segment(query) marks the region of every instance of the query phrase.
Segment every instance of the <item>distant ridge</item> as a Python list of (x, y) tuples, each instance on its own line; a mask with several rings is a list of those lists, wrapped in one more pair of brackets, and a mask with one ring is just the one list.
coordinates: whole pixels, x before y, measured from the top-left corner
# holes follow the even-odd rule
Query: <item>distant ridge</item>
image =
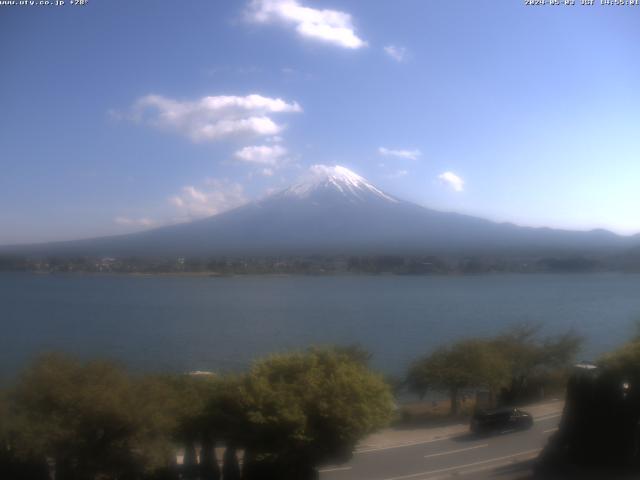
[(0, 253), (17, 253), (25, 255), (94, 256), (196, 256), (334, 254), (438, 254), (489, 253), (493, 254), (572, 253), (615, 251), (640, 245), (639, 236), (625, 237), (600, 229), (587, 232), (525, 227), (491, 221), (466, 215), (436, 211), (389, 195), (362, 177), (342, 166), (315, 165), (303, 181), (265, 198), (215, 216), (187, 223), (162, 227), (138, 233), (82, 240), (0, 248)]

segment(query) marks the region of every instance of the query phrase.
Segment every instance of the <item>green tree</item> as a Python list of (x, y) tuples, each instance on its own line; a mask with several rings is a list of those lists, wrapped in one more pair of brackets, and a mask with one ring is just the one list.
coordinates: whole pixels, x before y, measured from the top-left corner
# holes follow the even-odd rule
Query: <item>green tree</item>
[(238, 446), (245, 445), (246, 433), (245, 412), (243, 408), (241, 381), (240, 377), (234, 376), (218, 377), (214, 394), (210, 397), (204, 415), (204, 421), (207, 431), (212, 432), (214, 437), (221, 440), (225, 447), (223, 458), (222, 476), (226, 480), (240, 480), (240, 468), (237, 454)]
[(491, 341), (481, 340), (462, 340), (449, 347), (442, 347), (413, 363), (409, 370), (407, 377), (407, 384), (410, 390), (424, 397), (429, 389), (437, 391), (447, 391), (449, 395), (451, 404), (451, 415), (457, 415), (460, 391), (464, 389), (485, 387), (494, 392), (509, 379), (509, 366), (505, 358), (495, 347)]
[(520, 401), (531, 386), (532, 379), (547, 376), (554, 372), (566, 370), (570, 366), (581, 347), (583, 341), (582, 337), (571, 331), (556, 336), (539, 339), (540, 324), (524, 324), (515, 327), (494, 339), (494, 345), (507, 359), (511, 373), (509, 383), (503, 390), (502, 396), (504, 401), (508, 403)]
[(11, 393), (11, 446), (23, 458), (49, 458), (55, 461), (56, 479), (136, 478), (163, 464), (173, 452), (166, 427), (169, 423), (157, 420), (159, 413), (139, 392), (135, 384), (123, 369), (112, 363), (97, 361), (84, 364), (63, 355), (45, 355), (35, 361), (21, 377)]
[(8, 396), (8, 392), (0, 389), (0, 452), (6, 451), (9, 447), (9, 416), (10, 412)]
[[(209, 405), (221, 387), (222, 381), (216, 374), (197, 374), (195, 375), (169, 375), (157, 377), (156, 381), (166, 388), (166, 393), (160, 397), (165, 399), (164, 408), (168, 417), (173, 420), (172, 431), (175, 442), (184, 448), (184, 470), (183, 474), (185, 478), (195, 478), (199, 476), (204, 480), (216, 480), (220, 478), (220, 472), (215, 451), (216, 442), (221, 434), (209, 420)], [(200, 464), (196, 458), (196, 448), (199, 444), (201, 449)]]
[(640, 383), (640, 339), (636, 338), (621, 347), (614, 351), (604, 355), (599, 359), (598, 363), (604, 370), (621, 378), (625, 378), (630, 381), (635, 381), (635, 383)]
[(383, 380), (350, 355), (331, 348), (309, 350), (305, 353), (293, 353), (273, 356), (256, 363), (238, 384), (237, 399), (240, 403), (241, 415), (234, 418), (241, 433), (238, 439), (246, 449), (243, 478), (250, 480), (254, 479), (303, 480), (317, 477), (316, 466), (324, 462), (349, 459), (357, 442), (365, 435), (383, 426), (390, 420), (392, 411), (392, 398), (388, 387)]

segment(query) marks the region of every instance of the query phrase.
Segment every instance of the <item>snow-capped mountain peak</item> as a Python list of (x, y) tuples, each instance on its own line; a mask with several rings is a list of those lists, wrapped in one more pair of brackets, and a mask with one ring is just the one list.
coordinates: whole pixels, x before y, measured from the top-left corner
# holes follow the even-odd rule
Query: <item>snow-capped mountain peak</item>
[(4, 252), (29, 256), (150, 257), (171, 257), (186, 256), (219, 258), (223, 256), (284, 255), (425, 255), (456, 254), (465, 255), (486, 252), (491, 255), (506, 251), (516, 254), (548, 256), (549, 252), (574, 250), (580, 256), (585, 252), (608, 252), (612, 249), (639, 248), (637, 237), (621, 237), (600, 232), (575, 232), (501, 224), (470, 216), (436, 211), (389, 196), (362, 177), (342, 166), (315, 165), (308, 177), (294, 186), (256, 202), (207, 218), (187, 223), (162, 227), (134, 234), (35, 246), (16, 247)]
[(316, 192), (329, 191), (336, 191), (348, 198), (356, 200), (364, 200), (372, 197), (394, 203), (398, 203), (398, 200), (380, 190), (364, 178), (354, 172), (343, 166), (338, 165), (332, 166), (318, 164), (311, 167), (307, 176), (300, 182), (285, 190), (281, 193), (283, 196), (303, 198), (307, 198)]

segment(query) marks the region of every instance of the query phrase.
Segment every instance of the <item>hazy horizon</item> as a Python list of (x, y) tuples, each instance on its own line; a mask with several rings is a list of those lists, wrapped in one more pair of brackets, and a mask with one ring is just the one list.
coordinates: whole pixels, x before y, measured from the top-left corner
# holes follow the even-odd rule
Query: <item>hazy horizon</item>
[[(247, 200), (245, 202), (209, 216), (194, 218), (177, 219), (157, 225), (140, 225), (138, 230), (129, 233), (143, 232), (157, 229), (166, 226), (178, 225), (182, 223), (187, 223), (202, 219), (210, 218), (223, 213), (232, 211), (249, 204), (269, 199), (277, 195), (285, 194), (290, 190), (294, 190), (298, 187), (314, 183), (313, 177), (317, 175), (316, 169), (327, 169), (326, 165), (313, 165), (308, 174), (303, 174), (298, 180), (287, 187), (270, 192), (259, 198)], [(542, 228), (580, 232), (589, 232), (603, 229), (598, 228), (584, 229), (564, 229), (561, 227), (554, 228), (547, 225), (526, 225), (518, 224), (514, 222), (494, 220), (485, 217), (484, 219), (499, 223), (505, 223), (521, 227)], [(73, 239), (64, 238), (57, 240), (52, 240), (39, 242), (16, 244), (0, 244), (0, 247), (7, 246), (23, 246), (62, 242), (78, 240), (89, 240), (95, 238), (104, 238), (102, 237), (88, 237)], [(623, 237), (633, 237), (638, 234), (630, 233), (632, 234), (617, 233)], [(463, 212), (448, 211), (444, 209), (436, 211), (446, 213), (465, 213)], [(126, 235), (126, 233), (114, 233), (103, 237)], [(350, 175), (356, 173), (338, 166), (336, 168), (342, 168)], [(405, 201), (402, 197), (396, 196), (389, 198)], [(380, 192), (382, 196), (386, 196), (386, 192)], [(476, 218), (483, 218), (480, 216), (473, 216)], [(367, 181), (367, 179), (361, 178), (361, 180)], [(428, 206), (422, 206), (428, 209)]]

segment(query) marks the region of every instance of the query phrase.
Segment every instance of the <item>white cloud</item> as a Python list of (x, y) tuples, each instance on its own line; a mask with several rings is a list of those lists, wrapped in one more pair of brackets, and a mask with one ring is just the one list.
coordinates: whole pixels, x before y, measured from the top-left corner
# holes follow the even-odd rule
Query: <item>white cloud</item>
[(386, 175), (387, 178), (394, 179), (400, 178), (406, 176), (409, 172), (406, 170), (402, 169)]
[(293, 25), (299, 35), (305, 37), (330, 43), (343, 48), (356, 49), (366, 46), (364, 41), (356, 35), (351, 17), (348, 13), (335, 10), (319, 9), (303, 6), (296, 0), (252, 0), (249, 5), (246, 14), (248, 21), (261, 23), (280, 22)]
[(193, 101), (180, 101), (157, 95), (148, 95), (137, 100), (133, 108), (132, 116), (134, 120), (148, 123), (158, 128), (173, 130), (188, 137), (194, 142), (213, 141), (236, 135), (269, 136), (277, 135), (285, 128), (272, 120), (270, 114), (302, 112), (301, 107), (295, 102), (289, 103), (279, 98), (266, 97), (256, 94), (244, 96), (209, 96)]
[(157, 224), (157, 222), (149, 218), (143, 217), (145, 218), (132, 218), (123, 216), (119, 216), (114, 219), (114, 222), (120, 225), (129, 226), (151, 227)]
[(408, 53), (406, 48), (400, 46), (388, 45), (383, 48), (384, 52), (390, 57), (394, 60), (400, 63), (406, 61)]
[(236, 151), (234, 155), (239, 161), (248, 163), (264, 165), (265, 166), (277, 166), (281, 164), (287, 152), (285, 148), (277, 144), (272, 146), (267, 145), (253, 146), (248, 146)]
[(215, 215), (231, 209), (241, 205), (248, 201), (243, 188), (241, 184), (226, 180), (214, 179), (208, 179), (202, 187), (188, 186), (183, 187), (181, 193), (169, 198), (169, 203), (175, 207), (178, 211), (178, 220), (187, 220)]
[(129, 227), (131, 231), (147, 228), (174, 224), (209, 216), (215, 215), (242, 205), (249, 201), (241, 184), (224, 179), (207, 179), (199, 186), (189, 185), (182, 187), (181, 192), (168, 198), (168, 203), (175, 208), (173, 213), (166, 212), (159, 221), (147, 217), (137, 218), (122, 216), (114, 217), (114, 222), (119, 225)]
[(385, 156), (391, 156), (408, 159), (415, 160), (421, 156), (420, 150), (416, 149), (412, 150), (394, 149), (388, 149), (384, 147), (379, 147), (378, 150), (379, 154)]
[(444, 183), (450, 186), (454, 191), (459, 192), (463, 191), (464, 187), (464, 180), (454, 173), (450, 171), (446, 171), (439, 175), (438, 178), (440, 180)]

